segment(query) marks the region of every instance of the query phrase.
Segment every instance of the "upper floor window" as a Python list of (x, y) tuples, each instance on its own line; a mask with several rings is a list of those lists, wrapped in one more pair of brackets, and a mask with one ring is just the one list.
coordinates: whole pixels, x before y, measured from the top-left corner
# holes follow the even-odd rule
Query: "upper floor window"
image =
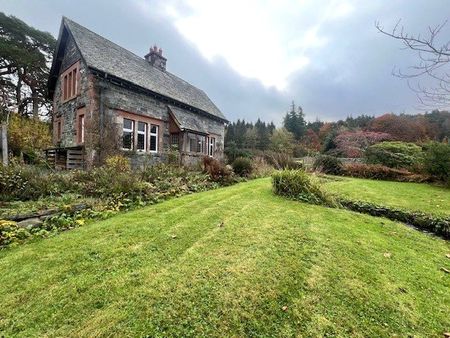
[(72, 99), (78, 95), (78, 89), (79, 83), (78, 79), (79, 63), (77, 63), (70, 67), (61, 75), (62, 83), (62, 99), (64, 102)]

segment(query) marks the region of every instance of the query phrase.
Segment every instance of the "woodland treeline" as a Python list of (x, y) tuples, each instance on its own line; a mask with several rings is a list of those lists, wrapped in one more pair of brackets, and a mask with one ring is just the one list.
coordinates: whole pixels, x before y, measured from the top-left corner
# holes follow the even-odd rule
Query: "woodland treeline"
[(411, 115), (387, 113), (377, 117), (365, 114), (355, 117), (349, 116), (345, 119), (332, 122), (325, 122), (318, 120), (311, 122), (305, 120), (302, 108), (293, 103), (284, 117), (282, 126), (277, 129), (272, 122), (268, 123), (259, 119), (254, 123), (243, 120), (238, 120), (229, 124), (226, 129), (225, 140), (225, 150), (230, 157), (247, 156), (263, 151), (280, 151), (290, 153), (295, 157), (299, 157), (321, 153), (342, 157), (361, 157), (364, 149), (371, 145), (384, 141), (399, 141), (417, 143), (424, 143), (428, 141), (448, 142), (450, 135), (450, 112), (446, 111), (434, 110), (428, 113)]

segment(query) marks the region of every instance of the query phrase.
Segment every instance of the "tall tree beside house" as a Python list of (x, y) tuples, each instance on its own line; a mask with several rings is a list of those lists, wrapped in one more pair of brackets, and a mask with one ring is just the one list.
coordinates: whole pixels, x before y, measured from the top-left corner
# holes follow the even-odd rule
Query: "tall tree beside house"
[(300, 140), (305, 135), (306, 129), (306, 120), (305, 122), (303, 111), (301, 107), (296, 108), (294, 100), (291, 105), (290, 111), (286, 113), (283, 123), (285, 129), (293, 134), (296, 140)]
[(0, 12), (0, 86), (1, 90), (0, 95), (0, 105), (3, 112), (12, 111), (16, 111), (21, 115), (31, 115), (37, 118), (40, 112), (48, 112), (51, 107), (51, 102), (48, 98), (47, 93), (47, 83), (52, 55), (56, 45), (56, 41), (53, 36), (49, 33), (38, 30), (28, 25), (19, 19), (13, 16), (8, 16)]

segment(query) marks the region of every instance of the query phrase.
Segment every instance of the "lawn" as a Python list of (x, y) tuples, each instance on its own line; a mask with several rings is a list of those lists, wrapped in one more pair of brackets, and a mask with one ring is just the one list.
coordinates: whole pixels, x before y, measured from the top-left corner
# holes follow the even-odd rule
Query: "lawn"
[(381, 205), (409, 210), (418, 211), (438, 215), (450, 216), (450, 189), (429, 184), (402, 182), (382, 181), (344, 177), (334, 177), (330, 176), (325, 180), (327, 189), (332, 192), (350, 199), (375, 203)]
[(389, 337), (393, 336), (440, 337), (450, 329), (450, 276), (441, 269), (450, 269), (450, 246), (448, 242), (387, 220), (336, 209), (332, 209), (290, 201), (272, 194), (269, 179), (260, 179), (225, 188), (186, 196), (123, 214), (45, 239), (0, 252), (0, 336), (13, 337), (55, 336), (140, 337), (197, 336), (234, 337), (251, 336), (355, 336)]

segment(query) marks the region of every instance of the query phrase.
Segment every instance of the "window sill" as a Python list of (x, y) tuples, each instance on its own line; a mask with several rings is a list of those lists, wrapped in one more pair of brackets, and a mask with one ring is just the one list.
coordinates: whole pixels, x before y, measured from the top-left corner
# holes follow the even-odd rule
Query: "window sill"
[(64, 104), (71, 101), (75, 99), (79, 96), (79, 94), (77, 95), (72, 97), (64, 100), (61, 100), (61, 104)]

